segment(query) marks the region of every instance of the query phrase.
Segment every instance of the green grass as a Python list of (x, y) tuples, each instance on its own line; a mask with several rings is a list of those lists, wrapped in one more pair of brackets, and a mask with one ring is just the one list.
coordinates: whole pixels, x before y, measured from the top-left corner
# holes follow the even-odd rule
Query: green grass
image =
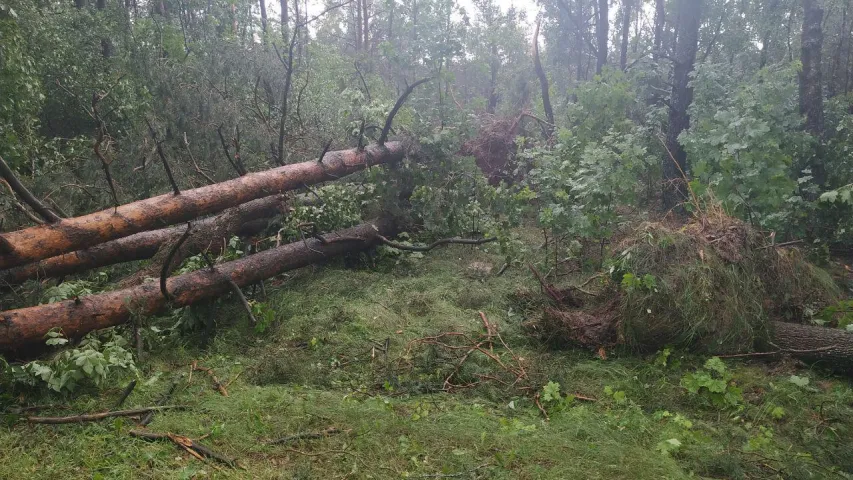
[[(518, 292), (539, 292), (528, 271), (513, 267), (500, 277), (477, 278), (466, 267), (475, 260), (501, 266), (497, 253), (457, 245), (416, 260), (381, 259), (376, 267), (345, 268), (339, 263), (304, 269), (267, 285), (267, 304), (276, 311), (276, 322), (261, 334), (254, 332), (232, 298), (196, 310), (197, 316), (216, 320), (216, 335), (199, 332), (148, 339), (154, 346), (140, 366), (139, 384), (124, 406), (151, 406), (176, 378), (180, 386), (170, 403), (188, 406), (187, 410), (158, 413), (148, 430), (205, 438), (202, 443), (240, 462), (237, 470), (194, 459), (167, 442), (149, 442), (129, 437), (132, 419), (54, 426), (18, 424), (0, 427), (0, 478), (414, 478), (442, 474), (459, 478), (552, 479), (807, 478), (846, 478), (831, 469), (853, 474), (853, 387), (851, 380), (801, 368), (787, 361), (772, 363), (726, 361), (744, 398), (738, 409), (721, 409), (679, 386), (681, 377), (700, 368), (707, 358), (674, 351), (663, 366), (662, 356), (639, 357), (616, 351), (603, 360), (585, 350), (550, 351), (524, 332), (522, 321), (537, 314), (537, 300)], [(423, 348), (406, 352), (411, 340), (452, 330), (475, 335), (483, 330), (478, 310), (499, 325), (504, 340), (523, 361), (531, 384), (539, 390), (549, 381), (560, 382), (563, 392), (598, 398), (596, 402), (573, 401), (551, 411), (546, 421), (528, 394), (492, 383), (450, 394), (440, 390), (448, 366), (441, 364), (442, 353)], [(29, 404), (65, 404), (41, 414), (67, 414), (111, 409), (129, 377), (100, 390), (89, 389), (68, 397), (32, 392), (22, 400)], [(321, 431), (329, 426), (344, 431), (338, 435), (286, 445), (270, 445), (267, 441), (300, 432)], [(474, 354), (463, 372), (470, 379), (477, 373), (501, 373), (484, 355)], [(229, 397), (220, 396), (204, 372), (188, 373), (192, 360), (212, 369), (228, 386)], [(667, 455), (659, 450), (674, 438), (681, 446)], [(789, 381), (791, 374), (810, 379), (804, 388)], [(149, 320), (152, 325), (171, 326), (174, 318)], [(506, 361), (511, 356), (500, 346), (493, 348)]]

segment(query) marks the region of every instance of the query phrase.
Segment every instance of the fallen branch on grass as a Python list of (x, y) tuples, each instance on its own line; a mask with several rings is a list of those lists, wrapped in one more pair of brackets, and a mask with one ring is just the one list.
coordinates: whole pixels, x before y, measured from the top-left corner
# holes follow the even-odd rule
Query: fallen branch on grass
[(170, 409), (181, 409), (186, 407), (180, 406), (155, 406), (142, 408), (125, 410), (104, 412), (93, 414), (85, 414), (62, 417), (42, 417), (30, 416), (25, 418), (29, 423), (44, 424), (63, 424), (87, 422), (97, 421), (109, 418), (125, 416), (133, 416)]
[(137, 384), (137, 380), (132, 380), (126, 387), (123, 391), (122, 394), (116, 404), (115, 408), (121, 407), (125, 401), (135, 388)]
[(225, 386), (217, 377), (211, 368), (199, 366), (197, 365), (197, 361), (193, 361), (191, 365), (191, 372), (196, 370), (206, 372), (211, 378), (214, 384), (214, 387), (222, 396), (227, 397), (229, 396), (227, 390)]
[(378, 238), (382, 244), (396, 249), (408, 251), (424, 252), (429, 251), (439, 246), (450, 244), (458, 244), (479, 245), (495, 241), (498, 239), (494, 237), (479, 239), (471, 239), (452, 237), (454, 238), (447, 238), (436, 241), (431, 244), (423, 246), (412, 245), (408, 245), (392, 241), (385, 237), (380, 235)]
[(324, 438), (341, 433), (342, 431), (334, 427), (330, 427), (320, 432), (303, 432), (287, 436), (267, 442), (271, 445), (276, 445), (292, 443), (297, 441)]
[(236, 467), (236, 460), (230, 459), (191, 439), (185, 436), (168, 433), (156, 433), (136, 430), (132, 430), (128, 433), (133, 437), (152, 441), (161, 440), (169, 440), (177, 446), (183, 449), (193, 456), (201, 460), (205, 458), (210, 458), (227, 465), (232, 468)]

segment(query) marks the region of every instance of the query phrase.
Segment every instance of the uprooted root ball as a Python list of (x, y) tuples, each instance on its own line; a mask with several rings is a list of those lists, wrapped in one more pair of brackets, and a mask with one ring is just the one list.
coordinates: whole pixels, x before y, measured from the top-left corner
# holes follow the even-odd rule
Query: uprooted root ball
[[(610, 278), (615, 287), (599, 295), (597, 304), (587, 305), (585, 310), (549, 309), (536, 327), (540, 336), (562, 338), (569, 342), (592, 347), (620, 343), (641, 351), (655, 350), (667, 345), (688, 346), (711, 353), (745, 352), (769, 337), (769, 319), (802, 321), (806, 311), (815, 310), (838, 300), (839, 290), (827, 273), (808, 263), (796, 249), (780, 249), (765, 245), (762, 236), (736, 219), (718, 213), (712, 216), (702, 216), (680, 229), (657, 223), (642, 223), (629, 238), (619, 243), (615, 264)], [(611, 302), (616, 302), (615, 308), (604, 308)]]

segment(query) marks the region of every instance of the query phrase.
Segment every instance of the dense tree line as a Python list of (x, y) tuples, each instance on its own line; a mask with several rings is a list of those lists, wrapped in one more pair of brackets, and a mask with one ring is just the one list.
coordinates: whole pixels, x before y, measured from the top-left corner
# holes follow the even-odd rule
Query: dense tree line
[[(10, 168), (0, 201), (5, 231), (208, 184), (316, 157), (325, 151), (360, 147), (383, 136), (408, 136), (445, 153), (472, 152), (479, 159), (490, 134), (508, 140), (501, 179), (509, 182), (484, 205), (484, 190), (447, 194), (452, 187), (429, 182), (447, 175), (441, 168), (413, 167), (409, 183), (423, 226), (458, 231), (475, 210), (494, 210), (535, 190), (537, 220), (554, 234), (595, 241), (606, 238), (620, 219), (618, 205), (635, 205), (682, 214), (712, 196), (730, 212), (783, 239), (803, 239), (834, 249), (850, 245), (850, 196), (853, 167), (849, 153), (851, 115), (851, 24), (847, 0), (788, 0), (733, 2), (726, 0), (543, 0), (536, 19), (517, 9), (502, 10), (493, 0), (478, 0), (467, 10), (451, 0), (355, 0), (317, 4), (298, 1), (80, 0), (30, 2), (6, 0), (0, 4), (0, 92), (0, 156)], [(382, 127), (397, 98), (412, 84), (428, 79), (405, 103), (390, 130)], [(432, 222), (452, 199), (459, 200), (459, 222)], [(37, 211), (16, 192), (16, 179), (41, 201)]]

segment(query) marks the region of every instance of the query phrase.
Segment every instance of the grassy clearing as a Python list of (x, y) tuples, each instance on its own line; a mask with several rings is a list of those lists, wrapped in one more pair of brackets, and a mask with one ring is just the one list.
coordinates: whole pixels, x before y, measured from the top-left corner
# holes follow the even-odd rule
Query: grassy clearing
[[(168, 443), (151, 443), (129, 437), (132, 420), (120, 419), (93, 424), (50, 426), (19, 424), (0, 428), (0, 478), (414, 478), (441, 474), (464, 478), (631, 478), (840, 478), (853, 473), (853, 385), (850, 380), (804, 369), (785, 361), (773, 364), (727, 360), (731, 383), (743, 392), (735, 406), (717, 407), (708, 395), (690, 393), (680, 385), (685, 374), (702, 372), (707, 357), (666, 350), (644, 358), (612, 351), (606, 361), (585, 350), (550, 350), (524, 333), (521, 322), (537, 314), (538, 286), (525, 269), (511, 268), (502, 277), (484, 276), (472, 261), (501, 266), (499, 257), (483, 248), (455, 247), (432, 252), (422, 259), (382, 259), (376, 267), (345, 268), (339, 264), (303, 269), (268, 287), (267, 303), (276, 313), (276, 322), (261, 335), (248, 328), (244, 312), (230, 299), (196, 310), (196, 315), (217, 324), (215, 337), (199, 332), (161, 339), (140, 368), (140, 384), (124, 406), (151, 406), (176, 378), (181, 383), (171, 402), (191, 408), (158, 414), (148, 430), (205, 438), (201, 443), (238, 460), (243, 469), (234, 470), (193, 459)], [(524, 361), (537, 388), (558, 381), (563, 392), (598, 398), (596, 402), (564, 400), (547, 406), (550, 420), (545, 420), (529, 396), (493, 383), (451, 394), (442, 392), (440, 353), (427, 349), (402, 359), (411, 340), (452, 330), (474, 334), (483, 330), (478, 310), (500, 326), (504, 340)], [(67, 408), (41, 412), (64, 414), (110, 409), (124, 386), (119, 380), (109, 389), (87, 391), (69, 398), (27, 397), (31, 404), (67, 404)], [(339, 436), (272, 446), (267, 441), (300, 432), (321, 431), (329, 426), (343, 430)], [(212, 369), (228, 386), (229, 397), (220, 396), (204, 373), (196, 371), (187, 383), (192, 360)], [(468, 374), (496, 369), (483, 355), (474, 355)], [(175, 319), (159, 319), (151, 323), (168, 327)]]

